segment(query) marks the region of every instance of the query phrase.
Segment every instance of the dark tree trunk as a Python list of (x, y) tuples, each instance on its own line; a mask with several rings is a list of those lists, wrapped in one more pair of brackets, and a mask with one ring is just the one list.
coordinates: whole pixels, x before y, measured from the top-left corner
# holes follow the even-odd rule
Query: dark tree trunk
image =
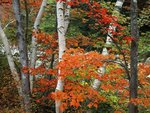
[[(13, 7), (16, 20), (17, 26), (17, 34), (18, 42), (20, 57), (21, 68), (24, 67), (28, 67), (28, 60), (27, 51), (27, 47), (25, 39), (25, 36), (22, 24), (22, 17), (20, 9), (20, 0), (13, 0)], [(30, 90), (29, 75), (28, 73), (25, 73), (21, 71), (22, 88), (23, 92), (23, 96), (25, 111), (28, 113), (30, 112)]]
[[(137, 4), (137, 0), (131, 0), (131, 35), (134, 39), (133, 41), (132, 39), (131, 46), (131, 65), (130, 63), (131, 67), (131, 71), (130, 86), (129, 85), (130, 91), (130, 99), (135, 98), (137, 98), (137, 94), (138, 82), (138, 71), (137, 67), (138, 61), (138, 44), (139, 34), (137, 22), (137, 11), (138, 9)], [(138, 111), (137, 106), (131, 103), (129, 105), (129, 113), (137, 113)]]

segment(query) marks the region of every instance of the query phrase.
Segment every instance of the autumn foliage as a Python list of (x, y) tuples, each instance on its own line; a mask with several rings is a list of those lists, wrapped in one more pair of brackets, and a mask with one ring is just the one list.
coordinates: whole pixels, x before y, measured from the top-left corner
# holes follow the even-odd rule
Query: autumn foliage
[[(79, 108), (83, 108), (83, 105), (88, 107), (83, 109), (87, 109), (93, 107), (98, 108), (99, 104), (102, 103), (107, 102), (113, 107), (114, 111), (120, 110), (123, 111), (123, 106), (128, 106), (129, 100), (129, 84), (124, 70), (120, 65), (113, 63), (107, 63), (107, 59), (114, 59), (114, 55), (104, 56), (96, 52), (86, 52), (82, 49), (70, 49), (66, 51), (66, 52), (63, 56), (63, 61), (59, 62), (55, 70), (49, 69), (47, 69), (38, 67), (37, 70), (35, 69), (37, 73), (40, 72), (40, 74), (46, 75), (50, 74), (54, 76), (54, 79), (49, 80), (45, 78), (43, 78), (39, 79), (38, 83), (40, 87), (34, 88), (34, 91), (39, 92), (43, 92), (54, 89), (56, 85), (56, 81), (55, 77), (58, 76), (62, 76), (65, 82), (64, 91), (54, 92), (49, 93), (45, 98), (52, 101), (53, 100), (62, 100), (61, 110), (65, 110), (72, 107), (73, 107), (77, 109)], [(149, 92), (148, 85), (149, 87), (149, 79), (147, 76), (150, 74), (149, 69), (149, 65), (140, 64), (139, 67), (139, 93), (140, 97), (136, 99), (131, 99), (131, 103), (132, 102), (141, 106), (148, 107), (149, 105), (149, 100), (148, 96)], [(94, 79), (98, 79), (102, 82), (98, 90), (96, 90), (91, 87)], [(105, 62), (106, 63), (106, 67), (107, 69), (105, 75), (101, 76), (98, 75), (102, 72), (98, 72), (98, 67), (102, 66)], [(57, 70), (61, 71), (61, 75), (57, 75)], [(42, 101), (42, 99), (37, 99), (39, 100), (38, 102)]]
[[(33, 36), (35, 36), (37, 43), (37, 54), (38, 52), (37, 60), (41, 62), (38, 66), (34, 68), (25, 67), (21, 68), (24, 73), (28, 73), (33, 76), (37, 77), (35, 84), (33, 91), (32, 97), (36, 99), (35, 102), (42, 105), (49, 106), (54, 105), (54, 100), (61, 100), (62, 103), (60, 107), (61, 111), (70, 110), (77, 110), (82, 109), (83, 112), (90, 109), (99, 110), (105, 104), (112, 108), (112, 112), (117, 113), (123, 113), (127, 111), (128, 104), (131, 102), (132, 103), (139, 106), (140, 111), (141, 110), (150, 106), (150, 100), (149, 96), (150, 92), (150, 64), (139, 63), (138, 68), (138, 98), (129, 99), (129, 95), (130, 67), (129, 65), (130, 61), (130, 44), (132, 40), (136, 40), (132, 37), (124, 34), (126, 27), (122, 26), (117, 22), (118, 18), (112, 15), (106, 8), (102, 7), (100, 3), (95, 1), (90, 2), (89, 0), (72, 0), (72, 1), (65, 3), (73, 8), (71, 12), (73, 17), (80, 17), (83, 13), (82, 23), (85, 24), (88, 20), (92, 20), (94, 22), (89, 24), (89, 28), (96, 30), (106, 37), (108, 34), (112, 41), (112, 45), (105, 44), (106, 40), (102, 37), (98, 37), (94, 38), (81, 35), (76, 36), (72, 37), (67, 37), (66, 42), (66, 50), (62, 57), (62, 61), (58, 63), (58, 38), (57, 33), (48, 34), (40, 30), (37, 32), (33, 30)], [(96, 47), (98, 42), (102, 43), (98, 49), (106, 48), (110, 55), (105, 55), (101, 54), (101, 50), (98, 51), (95, 49), (91, 51), (85, 49), (87, 46)], [(55, 92), (55, 89), (58, 77), (61, 77), (65, 84), (64, 86), (64, 90)], [(42, 0), (29, 0), (29, 6), (36, 8), (40, 6)], [(97, 90), (92, 87), (93, 83), (95, 79), (100, 80), (100, 85)], [(12, 0), (1, 0), (0, 4), (7, 4), (8, 6), (3, 7), (3, 9), (7, 8), (12, 2)], [(104, 65), (106, 69), (104, 74), (100, 71), (100, 67), (103, 67)], [(85, 5), (86, 8), (77, 9), (80, 5)], [(66, 2), (66, 0), (61, 0), (62, 2)], [(110, 24), (113, 28), (109, 28)], [(116, 30), (112, 29), (116, 28)]]
[[(117, 17), (110, 15), (108, 11), (104, 8), (97, 2), (93, 2), (91, 3), (87, 0), (81, 0), (81, 2), (77, 1), (72, 2), (68, 2), (69, 5), (75, 7), (81, 3), (88, 5), (88, 10), (82, 10), (88, 18), (94, 18), (95, 25), (92, 27), (96, 30), (99, 26), (103, 27), (99, 31), (106, 35), (108, 31), (112, 34), (111, 38), (113, 41), (116, 48), (112, 47), (106, 48), (109, 50), (110, 54), (106, 56), (96, 51), (92, 51), (88, 52), (84, 50), (84, 47), (88, 45), (95, 46), (96, 41), (101, 41), (104, 45), (104, 40), (99, 37), (96, 39), (89, 38), (81, 35), (76, 37), (67, 38), (67, 49), (64, 54), (61, 62), (58, 63), (58, 60), (55, 61), (53, 69), (47, 67), (52, 59), (51, 55), (55, 54), (56, 59), (58, 59), (58, 52), (57, 33), (52, 34), (52, 35), (41, 32), (37, 34), (34, 34), (37, 39), (38, 45), (38, 51), (40, 51), (40, 55), (38, 57), (39, 60), (42, 61), (41, 65), (33, 69), (29, 68), (25, 68), (24, 71), (29, 72), (32, 76), (42, 75), (43, 77), (37, 80), (37, 87), (33, 88), (33, 92), (37, 93), (38, 92), (42, 93), (47, 92), (45, 97), (44, 95), (35, 102), (43, 104), (43, 100), (48, 100), (50, 103), (55, 101), (53, 100), (61, 100), (62, 102), (60, 109), (63, 111), (72, 108), (77, 110), (77, 109), (81, 108), (85, 110), (92, 108), (98, 108), (103, 103), (108, 103), (113, 109), (114, 113), (121, 113), (125, 112), (128, 106), (129, 102), (130, 102), (143, 107), (139, 107), (139, 109), (150, 106), (149, 95), (150, 91), (149, 86), (150, 84), (148, 75), (150, 75), (150, 64), (139, 64), (139, 69), (138, 73), (139, 79), (138, 88), (139, 98), (135, 99), (129, 99), (129, 81), (130, 76), (128, 72), (130, 72), (130, 67), (127, 65), (130, 61), (129, 53), (130, 53), (129, 49), (130, 43), (134, 38), (127, 36), (123, 33), (126, 28), (117, 23)], [(54, 90), (56, 86), (56, 82), (59, 75), (65, 82), (64, 91), (60, 91), (56, 92)], [(98, 90), (92, 89), (93, 80), (97, 79), (101, 81), (101, 83)], [(104, 75), (99, 77), (103, 73), (98, 69), (103, 66), (106, 65), (106, 71)], [(108, 29), (110, 24), (118, 29), (116, 30)], [(46, 78), (50, 75), (51, 79)], [(61, 72), (58, 75), (58, 69)], [(83, 23), (87, 21), (84, 19)], [(116, 53), (118, 56), (116, 57)]]
[[(38, 40), (39, 46), (39, 50), (43, 52), (39, 58), (44, 62), (40, 66), (34, 69), (29, 69), (31, 75), (37, 75), (39, 74), (45, 77), (49, 75), (53, 75), (53, 79), (50, 80), (46, 78), (42, 78), (37, 81), (38, 87), (34, 88), (34, 92), (44, 92), (49, 91), (47, 96), (37, 100), (38, 103), (41, 103), (43, 99), (51, 101), (56, 99), (57, 100), (62, 100), (61, 110), (65, 110), (71, 107), (73, 107), (77, 109), (82, 108), (83, 104), (87, 106), (86, 110), (87, 109), (93, 107), (98, 108), (99, 104), (106, 102), (110, 104), (114, 109), (114, 111), (123, 111), (123, 106), (128, 106), (129, 100), (129, 81), (127, 78), (126, 72), (123, 67), (119, 64), (109, 61), (115, 61), (116, 57), (112, 54), (105, 56), (95, 51), (87, 52), (80, 48), (74, 49), (68, 49), (63, 56), (63, 60), (57, 64), (56, 68), (52, 69), (46, 68), (46, 61), (50, 61), (49, 55), (53, 54), (57, 54), (57, 40), (55, 39), (55, 35), (49, 35), (44, 33), (40, 33), (40, 34), (36, 36)], [(149, 100), (148, 96), (149, 92), (148, 85), (149, 87), (149, 78), (147, 77), (150, 73), (149, 68), (150, 64), (139, 64), (139, 94), (142, 96), (136, 99), (130, 99), (134, 104), (146, 107), (150, 106), (149, 105)], [(59, 75), (64, 79), (65, 83), (64, 90), (63, 92), (59, 91), (60, 92), (53, 92), (56, 85), (56, 79)], [(94, 90), (91, 86), (95, 78), (101, 81), (101, 84), (98, 90)], [(98, 76), (102, 73), (97, 69), (105, 64), (106, 66), (106, 73), (102, 76)], [(121, 54), (118, 58), (118, 60), (123, 60), (123, 56)], [(67, 43), (68, 46), (73, 46), (69, 44), (73, 44), (75, 43)], [(75, 44), (79, 44), (77, 40), (72, 42), (76, 42)], [(58, 71), (59, 69), (61, 72), (58, 76)], [(42, 48), (40, 47), (40, 43), (44, 47)], [(73, 45), (76, 47), (78, 46)], [(71, 39), (68, 40), (71, 41)]]

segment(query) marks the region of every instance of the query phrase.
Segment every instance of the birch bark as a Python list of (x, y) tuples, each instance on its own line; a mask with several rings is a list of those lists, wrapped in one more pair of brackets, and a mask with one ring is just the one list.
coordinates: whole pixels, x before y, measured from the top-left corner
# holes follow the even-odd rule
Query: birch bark
[[(64, 12), (64, 2), (60, 0), (58, 0), (56, 5), (57, 15), (57, 30), (58, 34), (59, 48), (59, 63), (62, 59), (62, 56), (66, 49), (66, 45), (65, 32), (65, 27)], [(56, 92), (59, 91), (63, 91), (64, 81), (61, 77), (58, 77), (57, 85), (56, 88)], [(56, 113), (62, 113), (62, 111), (60, 109), (61, 101), (57, 101), (56, 99), (55, 103), (56, 107), (55, 105), (56, 109)], [(61, 72), (61, 70), (59, 70), (58, 74), (62, 73)]]
[[(116, 4), (115, 5), (114, 12), (113, 10), (113, 15), (118, 16), (119, 16), (119, 13), (121, 9), (124, 2), (124, 0), (117, 0)], [(110, 31), (109, 31), (106, 39), (106, 43), (107, 45), (111, 45), (112, 41), (110, 36), (112, 36), (111, 30), (115, 31), (116, 29), (116, 27), (111, 25), (109, 27)], [(99, 76), (103, 76), (105, 72), (106, 68), (105, 70), (105, 63), (103, 66), (99, 68), (98, 72), (100, 73)], [(99, 85), (100, 85), (100, 81), (97, 79), (95, 79), (93, 85), (91, 86), (95, 89), (98, 89)], [(108, 55), (109, 54), (107, 48), (105, 48), (107, 47), (103, 48), (102, 53), (102, 55)]]
[[(18, 93), (21, 98), (22, 96), (22, 89), (21, 82), (19, 76), (19, 74), (18, 74), (16, 69), (15, 66), (14, 60), (12, 55), (10, 47), (7, 36), (5, 34), (2, 28), (1, 23), (0, 21), (0, 37), (2, 40), (2, 44), (3, 42), (4, 47), (8, 62), (11, 72), (12, 75), (15, 81), (17, 89), (18, 89)], [(21, 99), (21, 105), (23, 108), (23, 102)]]
[[(64, 18), (64, 27), (65, 25), (64, 32), (66, 36), (67, 31), (70, 21), (70, 12), (71, 6), (67, 4), (66, 5), (66, 6)], [(65, 1), (68, 2), (70, 2), (70, 0)]]
[[(35, 20), (34, 25), (34, 30), (37, 31), (38, 31), (38, 28), (41, 21), (42, 16), (44, 12), (44, 8), (47, 4), (47, 0), (43, 0), (39, 11)], [(37, 45), (35, 36), (32, 36), (32, 49), (31, 58), (31, 62), (30, 66), (34, 68), (35, 67), (36, 57), (36, 47), (37, 49), (36, 45)]]
[[(32, 36), (32, 40), (31, 53), (31, 61), (30, 66), (31, 68), (35, 68), (36, 63), (37, 51), (37, 44), (35, 36)], [(44, 12), (44, 8), (45, 8), (47, 4), (47, 0), (43, 0), (39, 11), (35, 20), (34, 25), (34, 29), (36, 33), (38, 30), (39, 25), (41, 21), (42, 16)], [(32, 91), (33, 86), (33, 82), (34, 78), (33, 77), (35, 76), (30, 76), (30, 90)]]
[[(13, 0), (13, 7), (16, 21), (17, 25), (17, 33), (18, 43), (20, 58), (21, 68), (24, 67), (28, 67), (28, 62), (27, 51), (27, 47), (26, 45), (24, 32), (22, 24), (22, 17), (20, 9), (20, 0)], [(23, 94), (24, 105), (25, 111), (28, 113), (30, 113), (30, 90), (29, 75), (28, 73), (23, 73), (25, 72), (21, 71), (22, 88), (23, 93), (22, 96)]]

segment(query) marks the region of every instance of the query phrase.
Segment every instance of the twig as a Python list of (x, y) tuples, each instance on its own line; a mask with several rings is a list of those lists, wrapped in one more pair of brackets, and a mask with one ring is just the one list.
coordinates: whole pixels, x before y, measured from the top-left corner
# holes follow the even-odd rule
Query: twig
[(4, 30), (11, 24), (17, 20), (13, 20), (9, 22), (3, 27), (3, 31)]
[(126, 72), (129, 80), (130, 82), (130, 75), (128, 67), (128, 64), (126, 60), (125, 55), (121, 50), (121, 49), (114, 39), (113, 38), (113, 37), (108, 34), (108, 35), (112, 40), (118, 49), (119, 51), (123, 56), (124, 64), (125, 62), (124, 67)]

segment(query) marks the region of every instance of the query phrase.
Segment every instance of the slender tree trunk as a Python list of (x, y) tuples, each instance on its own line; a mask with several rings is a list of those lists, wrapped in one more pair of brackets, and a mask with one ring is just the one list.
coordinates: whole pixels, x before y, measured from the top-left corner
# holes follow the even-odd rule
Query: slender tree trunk
[[(137, 22), (137, 13), (138, 9), (137, 4), (137, 0), (131, 0), (131, 35), (134, 39), (133, 41), (132, 39), (131, 46), (131, 62), (130, 67), (131, 65), (131, 71), (130, 86), (129, 85), (130, 91), (130, 99), (134, 98), (133, 99), (137, 98), (137, 94), (138, 82), (138, 72), (137, 68), (138, 60), (138, 44), (139, 34)], [(138, 111), (137, 106), (131, 103), (129, 105), (129, 113), (137, 113)]]
[[(52, 53), (51, 60), (49, 68), (52, 69), (53, 69), (55, 58), (55, 54), (53, 54)], [(52, 75), (50, 73), (50, 76), (49, 74), (47, 78), (50, 80), (52, 79)]]
[[(115, 5), (114, 12), (113, 10), (113, 15), (118, 16), (119, 16), (120, 12), (121, 9), (124, 2), (124, 0), (117, 0), (116, 4)], [(106, 43), (107, 45), (111, 45), (112, 41), (110, 36), (112, 36), (113, 38), (111, 31), (110, 32), (109, 31), (106, 39)], [(99, 89), (98, 88), (100, 84), (100, 81), (97, 79), (95, 79), (93, 85), (91, 86), (95, 89)], [(98, 75), (100, 76), (104, 75), (105, 71), (105, 63), (103, 66), (98, 69), (100, 70), (98, 70), (100, 74)], [(103, 48), (102, 53), (102, 55), (108, 55), (109, 54), (107, 48), (105, 48), (107, 47)], [(111, 25), (110, 24), (109, 29), (110, 29), (114, 31), (116, 30), (116, 27)]]
[[(28, 67), (28, 62), (27, 51), (27, 47), (26, 45), (24, 33), (22, 23), (22, 17), (20, 9), (20, 1), (18, 0), (13, 0), (13, 7), (16, 20), (17, 24), (17, 31), (18, 43), (20, 58), (21, 68), (24, 67)], [(25, 111), (28, 113), (30, 112), (30, 90), (29, 75), (28, 73), (23, 73), (25, 72), (21, 71), (21, 75), (22, 85), (23, 95), (24, 103)]]
[[(65, 31), (64, 27), (65, 29), (64, 14), (64, 2), (60, 0), (58, 0), (56, 5), (57, 13), (57, 30), (58, 34), (59, 46), (59, 63), (62, 59), (62, 56), (66, 49), (66, 42), (65, 35)], [(64, 81), (61, 77), (58, 77), (57, 85), (56, 88), (56, 92), (59, 91), (63, 91)], [(61, 101), (57, 101), (56, 99), (55, 103), (56, 107), (55, 105), (56, 109), (56, 113), (62, 113), (62, 111), (60, 109)], [(61, 71), (60, 69), (58, 73), (59, 73), (60, 75)]]
[(28, 39), (28, 34), (29, 20), (29, 13), (28, 4), (28, 0), (24, 0), (25, 12), (26, 13), (25, 16), (26, 17), (25, 20), (26, 23), (25, 28), (25, 38)]
[[(2, 44), (3, 43), (7, 58), (8, 62), (11, 72), (12, 75), (16, 84), (16, 88), (17, 86), (19, 96), (22, 97), (22, 88), (20, 80), (19, 75), (17, 72), (16, 68), (15, 67), (14, 59), (13, 58), (10, 47), (8, 40), (8, 39), (5, 34), (1, 26), (1, 21), (0, 23), (0, 36), (2, 40)], [(21, 105), (23, 108), (23, 102), (21, 98)]]
[[(30, 66), (31, 68), (35, 68), (36, 63), (37, 49), (37, 44), (35, 36), (32, 36), (32, 40), (31, 55), (31, 61)], [(44, 8), (45, 8), (47, 4), (47, 0), (43, 0), (39, 11), (35, 20), (34, 25), (34, 31), (37, 32), (38, 32), (38, 28), (41, 21), (42, 16), (44, 12)], [(30, 76), (30, 86), (31, 92), (33, 87), (34, 76)]]

